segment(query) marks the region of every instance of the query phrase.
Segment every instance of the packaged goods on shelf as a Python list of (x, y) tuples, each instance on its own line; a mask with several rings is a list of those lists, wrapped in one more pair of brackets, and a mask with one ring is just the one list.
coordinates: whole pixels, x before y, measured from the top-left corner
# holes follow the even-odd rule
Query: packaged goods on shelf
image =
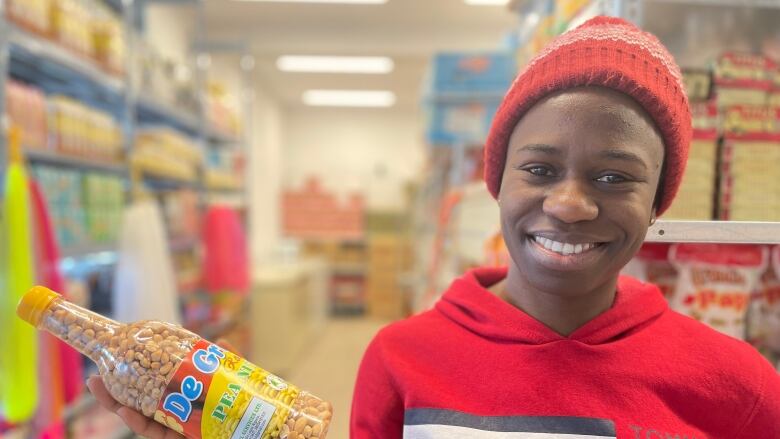
[(682, 72), (685, 91), (690, 101), (695, 102), (706, 101), (710, 99), (712, 92), (712, 73), (710, 70), (702, 69), (684, 69)]
[(155, 46), (146, 41), (138, 41), (139, 48), (134, 53), (135, 72), (138, 72), (138, 87), (142, 90), (141, 98), (150, 98), (154, 101), (171, 107), (176, 111), (195, 116), (199, 111), (198, 91), (195, 84), (191, 67), (180, 62), (164, 57)]
[(159, 127), (161, 128), (147, 128), (141, 129), (136, 137), (134, 150), (132, 158), (132, 165), (136, 170), (148, 171), (156, 175), (189, 181), (194, 181), (197, 176), (197, 168), (203, 164), (203, 154), (194, 141), (182, 134), (172, 129)]
[(208, 85), (206, 98), (207, 118), (212, 127), (216, 129), (218, 132), (235, 138), (239, 137), (241, 128), (238, 100), (232, 94), (228, 93), (225, 85), (219, 82), (211, 81)]
[(6, 84), (6, 113), (11, 123), (21, 129), (23, 147), (42, 149), (47, 148), (47, 114), (46, 99), (42, 91), (38, 89), (9, 79)]
[(79, 246), (88, 243), (89, 233), (87, 227), (83, 188), (82, 176), (80, 172), (47, 166), (33, 166), (33, 175), (43, 190), (49, 205), (52, 218), (60, 245), (65, 248)]
[(199, 239), (201, 234), (202, 214), (200, 210), (198, 193), (191, 189), (181, 189), (167, 193), (162, 196), (163, 208), (163, 212), (168, 230), (168, 234), (172, 241), (185, 244), (190, 243)]
[(748, 340), (763, 353), (768, 356), (780, 354), (780, 246), (774, 246), (771, 251), (771, 263), (761, 277), (758, 288), (752, 299), (748, 320)]
[(430, 144), (439, 145), (450, 145), (458, 143), (483, 143), (502, 97), (516, 75), (515, 59), (511, 54), (502, 52), (489, 53), (451, 53), (437, 54), (433, 60), (430, 82), (427, 86), (427, 139)]
[(726, 109), (724, 119), (724, 139), (721, 154), (721, 174), (719, 192), (719, 219), (754, 221), (780, 221), (780, 108), (737, 106)]
[(122, 144), (122, 136), (120, 128), (115, 119), (109, 114), (89, 107), (69, 97), (56, 95), (49, 98), (49, 127), (52, 140), (55, 149), (63, 153), (111, 162), (117, 161), (121, 158)]
[(702, 220), (708, 220), (713, 219), (716, 196), (716, 175), (718, 148), (717, 138), (713, 137), (703, 136), (699, 138), (694, 137), (691, 143), (689, 156), (682, 182), (675, 200), (664, 216), (667, 219)]
[(113, 14), (103, 7), (94, 9), (94, 15), (92, 19), (92, 41), (94, 48), (94, 54), (95, 58), (106, 71), (116, 74), (120, 74), (124, 72), (124, 67), (126, 48), (123, 29), (121, 21)]
[(747, 245), (702, 244), (673, 244), (669, 251), (671, 261), (679, 273), (677, 284), (673, 297), (672, 306), (675, 310), (692, 317), (728, 335), (741, 339), (746, 339), (746, 320), (750, 298), (759, 286), (760, 279), (769, 264), (769, 251), (765, 246)]
[(86, 219), (90, 238), (93, 243), (114, 243), (118, 235), (121, 219), (121, 213), (125, 203), (124, 196), (124, 184), (121, 178), (97, 174), (84, 174), (84, 201), (86, 209)]
[(83, 56), (94, 59), (95, 53), (92, 37), (91, 21), (92, 17), (90, 7), (85, 1), (77, 0), (52, 0), (50, 31), (52, 37), (66, 47)]
[(718, 106), (722, 108), (738, 105), (750, 105), (759, 106), (768, 105), (769, 97), (773, 87), (773, 73), (777, 68), (776, 62), (767, 57), (755, 54), (727, 52), (723, 54), (718, 60), (715, 67), (715, 81), (717, 88), (717, 98)]
[(10, 20), (15, 22), (23, 27), (42, 34), (47, 34), (50, 26), (50, 20), (51, 0), (9, 0), (7, 3), (6, 12)]
[(780, 107), (780, 63), (778, 63), (778, 67), (774, 71), (772, 75), (773, 80), (771, 93), (769, 99), (769, 105), (772, 107)]

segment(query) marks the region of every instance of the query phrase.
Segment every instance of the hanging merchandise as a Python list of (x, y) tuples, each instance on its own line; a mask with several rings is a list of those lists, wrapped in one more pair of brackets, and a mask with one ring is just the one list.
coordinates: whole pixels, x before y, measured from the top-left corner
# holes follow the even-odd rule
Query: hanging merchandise
[[(63, 367), (60, 355), (60, 345), (64, 344), (50, 334), (38, 333), (39, 353), (38, 379), (39, 383), (39, 404), (34, 421), (35, 429), (41, 439), (56, 439), (63, 438), (65, 434), (65, 428), (62, 418), (65, 404), (64, 397), (64, 383), (66, 371)], [(60, 289), (63, 285), (57, 269), (57, 259), (51, 259), (52, 253), (57, 253), (51, 242), (53, 236), (51, 226), (41, 192), (36, 182), (30, 179), (29, 186), (32, 218), (34, 227), (37, 283), (51, 285), (53, 280)]]
[(121, 321), (132, 321), (146, 319), (154, 319), (177, 323), (181, 322), (177, 296), (176, 285), (170, 256), (167, 245), (168, 239), (163, 224), (162, 215), (156, 202), (150, 199), (144, 199), (136, 202), (126, 208), (123, 217), (119, 241), (119, 256), (114, 283), (114, 302), (115, 317)]
[(212, 293), (230, 291), (245, 294), (248, 289), (249, 278), (248, 271), (248, 259), (245, 234), (238, 214), (234, 209), (223, 206), (212, 206), (206, 214), (204, 228), (205, 239), (204, 266), (205, 288)]
[[(48, 207), (42, 190), (37, 182), (32, 182), (31, 187), (31, 195), (36, 227), (36, 232), (38, 255), (36, 264), (38, 277), (41, 284), (60, 291), (65, 290), (65, 280), (60, 270), (60, 252)], [(61, 368), (64, 400), (67, 404), (73, 403), (83, 392), (83, 369), (81, 356), (68, 347), (65, 343), (57, 342), (58, 357)]]
[(671, 261), (678, 271), (679, 276), (672, 306), (677, 311), (694, 318), (725, 334), (741, 339), (746, 338), (746, 316), (751, 295), (759, 285), (759, 279), (768, 266), (769, 252), (766, 246), (730, 244), (673, 244), (669, 251)]
[(292, 385), (239, 357), (178, 326), (157, 321), (145, 321), (123, 324), (86, 310), (62, 299), (59, 295), (43, 287), (35, 287), (24, 296), (17, 310), (19, 317), (34, 326), (54, 334), (87, 356), (96, 363), (108, 390), (118, 402), (138, 411), (189, 438), (300, 438), (325, 439), (332, 416), (332, 405)]
[(34, 414), (37, 405), (38, 385), (36, 373), (38, 343), (36, 333), (14, 317), (14, 308), (28, 287), (34, 282), (33, 263), (33, 251), (31, 238), (27, 172), (24, 165), (21, 150), (21, 133), (17, 127), (12, 127), (9, 131), (9, 165), (5, 173), (5, 192), (3, 196), (2, 216), (0, 226), (0, 345), (5, 353), (0, 357), (0, 393), (2, 413), (5, 419), (12, 423), (19, 423), (29, 420)]
[(771, 253), (771, 263), (760, 279), (758, 288), (752, 298), (748, 321), (748, 340), (763, 353), (768, 356), (775, 355), (780, 359), (780, 274), (780, 246), (773, 246)]
[(658, 286), (662, 293), (670, 303), (674, 303), (674, 295), (678, 278), (678, 274), (676, 269), (669, 259), (669, 251), (672, 244), (664, 243), (644, 243), (631, 263), (636, 263), (641, 267), (639, 273), (631, 273), (644, 282), (648, 282)]

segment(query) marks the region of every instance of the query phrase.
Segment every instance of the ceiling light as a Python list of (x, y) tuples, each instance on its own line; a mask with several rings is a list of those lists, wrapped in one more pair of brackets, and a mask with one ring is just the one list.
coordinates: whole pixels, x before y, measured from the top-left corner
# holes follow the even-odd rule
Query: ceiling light
[(396, 101), (396, 97), (394, 93), (390, 91), (374, 90), (309, 90), (303, 93), (303, 101), (306, 105), (315, 106), (367, 107), (389, 107), (394, 105)]
[(510, 0), (464, 0), (465, 3), (469, 5), (486, 6), (505, 6), (509, 4)]
[(382, 4), (387, 3), (388, 0), (236, 0), (234, 1), (253, 2), (262, 2), (285, 3), (311, 3), (334, 4)]
[(277, 66), (280, 70), (288, 72), (344, 73), (379, 74), (386, 74), (392, 72), (394, 67), (394, 63), (390, 58), (384, 57), (357, 57), (335, 56), (288, 56), (280, 56), (277, 61)]

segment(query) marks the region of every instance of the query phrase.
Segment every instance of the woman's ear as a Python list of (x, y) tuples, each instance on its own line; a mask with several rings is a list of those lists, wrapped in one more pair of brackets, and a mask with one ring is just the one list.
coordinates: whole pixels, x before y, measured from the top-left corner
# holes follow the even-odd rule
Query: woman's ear
[(655, 223), (657, 218), (656, 215), (656, 211), (657, 211), (655, 207), (654, 206), (651, 212), (650, 225), (651, 226)]

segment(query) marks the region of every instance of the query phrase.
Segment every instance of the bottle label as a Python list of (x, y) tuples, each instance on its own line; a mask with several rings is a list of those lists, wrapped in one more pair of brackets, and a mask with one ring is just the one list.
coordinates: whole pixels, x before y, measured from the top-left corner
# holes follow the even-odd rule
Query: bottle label
[(208, 341), (200, 340), (182, 362), (169, 383), (160, 401), (155, 417), (157, 421), (192, 439), (210, 438), (219, 439), (263, 439), (277, 437), (283, 424), (291, 412), (291, 407), (300, 390), (277, 377)]

